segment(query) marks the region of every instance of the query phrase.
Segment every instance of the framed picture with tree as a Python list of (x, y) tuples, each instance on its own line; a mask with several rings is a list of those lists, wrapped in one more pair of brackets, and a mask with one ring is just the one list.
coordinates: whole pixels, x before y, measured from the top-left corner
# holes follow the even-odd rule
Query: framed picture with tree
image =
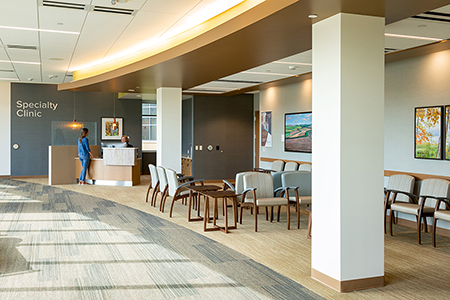
[(433, 106), (429, 107), (421, 107), (415, 108), (415, 158), (424, 159), (432, 159), (439, 160), (443, 158), (443, 110), (443, 106)]

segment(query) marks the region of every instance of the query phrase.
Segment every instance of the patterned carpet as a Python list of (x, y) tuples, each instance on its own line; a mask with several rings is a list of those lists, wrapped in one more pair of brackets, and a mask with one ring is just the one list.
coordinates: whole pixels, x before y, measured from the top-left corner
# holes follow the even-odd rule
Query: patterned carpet
[(106, 200), (53, 187), (0, 178), (0, 299), (214, 299), (323, 299), (317, 295), (295, 282), (227, 247), (192, 231), (144, 212)]

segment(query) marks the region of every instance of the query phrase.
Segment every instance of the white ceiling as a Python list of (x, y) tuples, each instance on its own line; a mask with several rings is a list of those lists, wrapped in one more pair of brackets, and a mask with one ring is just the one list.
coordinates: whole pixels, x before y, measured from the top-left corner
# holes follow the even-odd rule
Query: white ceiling
[[(71, 81), (71, 71), (92, 62), (107, 59), (138, 44), (148, 43), (153, 40), (160, 39), (177, 32), (178, 28), (190, 22), (199, 22), (207, 16), (204, 12), (213, 2), (218, 1), (225, 5), (224, 10), (236, 4), (240, 0), (130, 0), (127, 4), (125, 0), (113, 6), (110, 0), (63, 0), (59, 1), (35, 0), (0, 0), (0, 80), (53, 83), (61, 83)], [(293, 56), (192, 88), (190, 91), (214, 93), (226, 92), (305, 73), (311, 72), (311, 50)], [(450, 38), (450, 5), (433, 11), (449, 15), (446, 22), (426, 19), (410, 18), (386, 26), (387, 33), (446, 39)], [(386, 37), (385, 47), (389, 52), (407, 49), (432, 42), (433, 41), (394, 37)], [(130, 10), (128, 14), (93, 11), (98, 6), (110, 8)], [(79, 34), (11, 29), (4, 26), (49, 30), (74, 32)], [(55, 4), (62, 6), (61, 2), (68, 4), (78, 4), (83, 9), (73, 9), (47, 6)], [(8, 48), (8, 45), (35, 46), (36, 50)], [(424, 14), (417, 16), (428, 18), (437, 16), (428, 14)], [(19, 62), (29, 62), (38, 64), (25, 64)], [(440, 14), (439, 18), (447, 18)]]

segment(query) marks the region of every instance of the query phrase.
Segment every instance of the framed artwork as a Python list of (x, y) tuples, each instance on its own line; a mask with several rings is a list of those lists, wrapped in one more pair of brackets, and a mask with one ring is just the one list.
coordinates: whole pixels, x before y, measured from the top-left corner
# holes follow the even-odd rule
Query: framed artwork
[(295, 113), (285, 114), (285, 151), (292, 152), (301, 152), (312, 153), (312, 112), (302, 112), (300, 113)]
[(423, 107), (415, 108), (415, 158), (430, 159), (434, 159), (438, 160), (443, 158), (442, 152), (443, 122), (442, 123), (443, 107), (441, 106), (433, 106), (431, 107)]
[(114, 121), (114, 118), (102, 118), (101, 120), (102, 128), (102, 132), (101, 130), (102, 136), (102, 140), (120, 140), (123, 134), (123, 118), (115, 118), (118, 125), (114, 130), (112, 125)]
[(450, 160), (450, 106), (445, 106), (445, 116), (444, 114), (445, 120), (445, 125), (444, 123), (445, 129), (445, 137), (444, 154), (445, 156), (443, 157), (447, 160)]
[(272, 113), (273, 112), (270, 111), (266, 112), (262, 112), (261, 115), (261, 146), (266, 147), (272, 147)]

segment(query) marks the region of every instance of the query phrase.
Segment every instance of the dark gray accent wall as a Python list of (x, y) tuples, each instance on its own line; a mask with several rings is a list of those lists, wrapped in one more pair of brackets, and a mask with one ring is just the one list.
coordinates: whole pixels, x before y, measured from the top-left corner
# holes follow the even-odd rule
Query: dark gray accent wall
[[(74, 114), (74, 92), (68, 91), (57, 91), (57, 85), (17, 83), (11, 83), (11, 143), (20, 145), (20, 149), (11, 151), (11, 176), (48, 175), (48, 147), (51, 143), (51, 121), (72, 121)], [(86, 122), (97, 122), (97, 137), (89, 136), (91, 144), (101, 144), (101, 117), (113, 117), (113, 93), (76, 92), (75, 105), (77, 121)], [(116, 117), (124, 117), (124, 134), (130, 135), (130, 144), (142, 149), (142, 100), (116, 100)], [(32, 103), (44, 103), (51, 102), (59, 104), (55, 110), (42, 108), (29, 108), (28, 112), (41, 112), (41, 117), (18, 117), (17, 101)], [(138, 154), (141, 156), (141, 149)]]
[[(220, 97), (194, 96), (194, 121), (193, 144), (194, 148), (193, 155), (193, 170), (195, 178), (214, 179), (234, 179), (236, 173), (250, 169), (253, 167), (253, 95), (238, 95), (231, 97)], [(203, 150), (195, 150), (196, 145), (202, 145)], [(208, 145), (212, 145), (214, 149), (211, 151), (206, 150)]]
[(182, 101), (182, 155), (192, 156), (191, 149), (191, 145), (193, 148), (193, 98), (187, 99)]

